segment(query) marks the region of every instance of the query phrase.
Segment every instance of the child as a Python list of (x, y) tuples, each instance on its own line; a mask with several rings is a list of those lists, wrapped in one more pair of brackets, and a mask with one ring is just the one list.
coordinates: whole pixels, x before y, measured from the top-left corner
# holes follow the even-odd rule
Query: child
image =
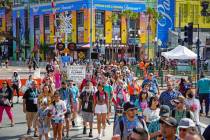
[(49, 124), (49, 120), (48, 116), (49, 112), (48, 104), (47, 100), (44, 99), (41, 104), (41, 106), (38, 111), (36, 118), (37, 121), (35, 122), (38, 122), (39, 134), (39, 140), (42, 140), (42, 136), (45, 136), (45, 140), (48, 140)]

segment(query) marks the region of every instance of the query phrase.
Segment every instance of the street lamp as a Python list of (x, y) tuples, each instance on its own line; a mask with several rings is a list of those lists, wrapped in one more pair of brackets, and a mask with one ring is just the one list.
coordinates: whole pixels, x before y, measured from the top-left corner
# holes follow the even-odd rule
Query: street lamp
[[(116, 37), (112, 38), (112, 44), (113, 48), (111, 48), (116, 50), (113, 52), (113, 56), (115, 51), (115, 54), (116, 52), (115, 56), (117, 55), (117, 57), (115, 57), (116, 59), (118, 62), (118, 49), (120, 45), (121, 39), (121, 38), (116, 35), (114, 36)], [(112, 58), (113, 60), (113, 57)]]

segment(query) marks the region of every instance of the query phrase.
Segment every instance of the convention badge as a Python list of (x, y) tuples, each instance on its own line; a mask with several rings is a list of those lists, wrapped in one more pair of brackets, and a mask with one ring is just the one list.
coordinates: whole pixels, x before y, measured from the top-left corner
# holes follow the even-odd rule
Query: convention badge
[(87, 109), (88, 107), (88, 102), (85, 102), (84, 109)]
[(34, 104), (37, 104), (38, 102), (38, 98), (34, 98), (33, 101)]

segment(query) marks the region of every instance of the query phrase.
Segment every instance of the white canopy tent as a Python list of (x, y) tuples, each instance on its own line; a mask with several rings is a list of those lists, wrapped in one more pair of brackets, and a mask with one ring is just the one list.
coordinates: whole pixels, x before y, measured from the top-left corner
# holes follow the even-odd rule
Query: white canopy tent
[(168, 60), (170, 59), (172, 60), (176, 59), (181, 60), (188, 60), (197, 59), (197, 54), (192, 51), (186, 47), (184, 46), (178, 45), (177, 47), (170, 51), (166, 52), (163, 52), (160, 54)]

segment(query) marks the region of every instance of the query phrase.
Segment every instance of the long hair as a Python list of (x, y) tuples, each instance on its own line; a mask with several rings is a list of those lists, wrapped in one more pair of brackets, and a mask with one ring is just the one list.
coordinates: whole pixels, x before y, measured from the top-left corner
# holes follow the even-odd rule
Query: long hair
[[(153, 100), (156, 99), (158, 100), (158, 97), (154, 96), (152, 96), (149, 101), (148, 104), (149, 107), (153, 106), (152, 105)], [(158, 108), (160, 104), (158, 102), (158, 105), (156, 107)]]

